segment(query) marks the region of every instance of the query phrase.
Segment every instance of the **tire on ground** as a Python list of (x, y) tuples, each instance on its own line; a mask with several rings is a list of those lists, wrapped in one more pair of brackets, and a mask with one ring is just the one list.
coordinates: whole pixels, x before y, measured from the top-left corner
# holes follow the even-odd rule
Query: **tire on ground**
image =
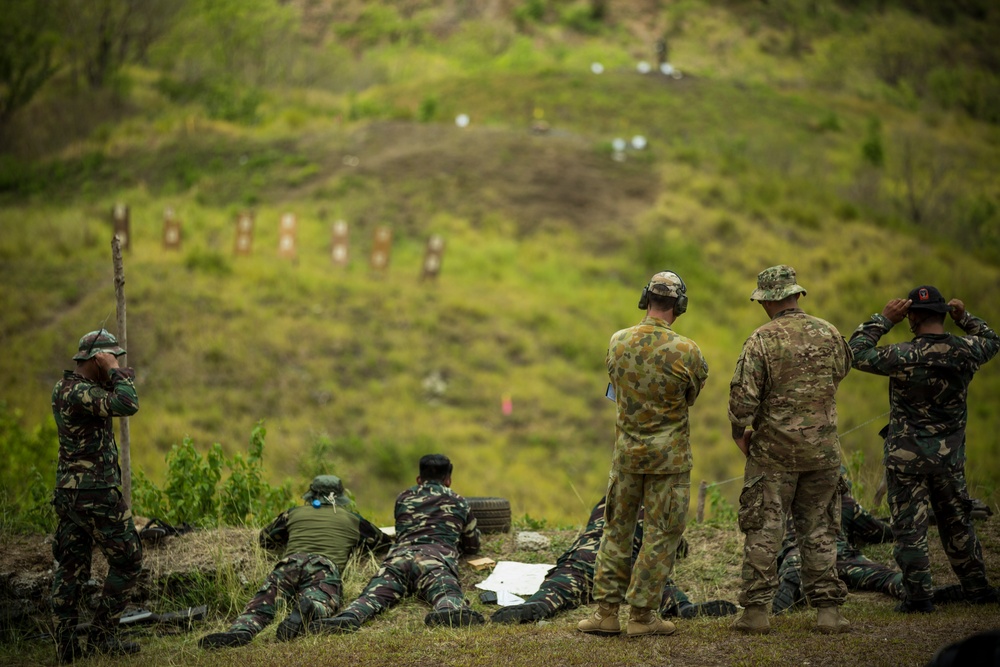
[(509, 502), (506, 498), (492, 497), (467, 497), (471, 507), (473, 515), (476, 519), (478, 528), (484, 534), (509, 532), (511, 527), (511, 511)]

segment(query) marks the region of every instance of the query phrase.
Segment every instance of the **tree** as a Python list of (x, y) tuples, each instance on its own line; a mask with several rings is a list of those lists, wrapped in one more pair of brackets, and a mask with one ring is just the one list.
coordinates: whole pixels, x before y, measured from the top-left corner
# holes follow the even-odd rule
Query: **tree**
[(17, 110), (27, 105), (37, 92), (58, 70), (55, 53), (59, 40), (56, 30), (55, 13), (50, 3), (33, 0), (6, 0), (4, 10), (5, 18), (0, 23), (0, 130), (6, 128), (11, 118)]

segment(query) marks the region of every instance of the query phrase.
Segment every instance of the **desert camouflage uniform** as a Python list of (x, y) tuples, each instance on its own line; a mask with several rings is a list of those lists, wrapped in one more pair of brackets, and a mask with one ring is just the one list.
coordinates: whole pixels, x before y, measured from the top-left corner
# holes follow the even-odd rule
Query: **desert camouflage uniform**
[[(555, 565), (546, 575), (538, 591), (525, 600), (525, 604), (537, 603), (545, 608), (545, 617), (550, 617), (562, 610), (574, 609), (581, 605), (590, 603), (595, 563), (599, 545), (605, 526), (605, 498), (602, 498), (594, 507), (584, 530), (573, 543), (558, 558)], [(668, 578), (663, 590), (660, 607), (661, 613), (677, 615), (674, 608), (690, 601), (686, 594)], [(634, 535), (632, 551), (634, 558), (638, 555), (643, 539), (641, 519)]]
[[(898, 599), (903, 599), (902, 576), (898, 570), (868, 558), (857, 548), (867, 544), (881, 544), (892, 540), (892, 533), (889, 524), (873, 516), (855, 500), (845, 479), (841, 499), (841, 523), (837, 543), (837, 574), (850, 590), (880, 592)], [(779, 594), (774, 598), (773, 613), (778, 613), (805, 599), (801, 587), (801, 557), (796, 542), (794, 528), (788, 523), (782, 551), (778, 558)], [(789, 588), (792, 594), (784, 595), (783, 588)]]
[(283, 549), (282, 557), (238, 618), (230, 625), (229, 632), (246, 631), (255, 635), (274, 620), (278, 597), (292, 602), (309, 600), (312, 604), (312, 618), (324, 618), (336, 614), (341, 602), (341, 575), (351, 554), (360, 549), (375, 551), (391, 544), (391, 539), (375, 526), (359, 515), (332, 503), (322, 503), (317, 507), (310, 505), (299, 506), (285, 511), (261, 531), (259, 538), (262, 547), (273, 550)]
[(396, 543), (382, 562), (380, 568), (357, 599), (341, 612), (340, 616), (352, 616), (362, 623), (397, 603), (406, 595), (413, 594), (429, 603), (436, 611), (462, 608), (465, 603), (464, 593), (459, 581), (458, 560), (460, 554), (477, 554), (480, 544), (480, 533), (467, 500), (439, 482), (427, 481), (402, 492), (397, 498), (395, 506)]
[(111, 418), (133, 415), (139, 408), (131, 369), (110, 369), (110, 385), (103, 386), (67, 370), (52, 392), (52, 407), (59, 438), (59, 450), (53, 503), (58, 519), (52, 547), (56, 565), (51, 592), (57, 635), (66, 634), (78, 624), (82, 587), (90, 578), (93, 545), (99, 546), (110, 567), (92, 623), (94, 631), (111, 633), (126, 605), (128, 592), (135, 584), (141, 569), (142, 550), (131, 512), (120, 491), (121, 474)]
[[(606, 523), (596, 559), (593, 592), (594, 601), (616, 604), (626, 602), (634, 608), (658, 609), (664, 585), (672, 573), (677, 546), (683, 533), (690, 496), (690, 472), (692, 465), (688, 408), (695, 402), (708, 376), (708, 366), (696, 343), (674, 332), (666, 321), (647, 315), (638, 325), (619, 331), (611, 337), (606, 359), (610, 380), (615, 390), (617, 409), (616, 440), (607, 494)], [(632, 545), (640, 508), (644, 508), (645, 538), (633, 564)]]
[(786, 513), (791, 513), (802, 553), (803, 587), (812, 606), (818, 607), (842, 605), (848, 591), (836, 573), (836, 539), (841, 508), (839, 487), (841, 455), (837, 432), (836, 389), (850, 369), (851, 353), (846, 343), (833, 324), (807, 314), (797, 307), (777, 312), (771, 321), (758, 328), (745, 342), (730, 385), (729, 420), (738, 427), (752, 427), (739, 510), (739, 525), (745, 536), (741, 605), (769, 605), (778, 584), (776, 559), (782, 540)]
[(887, 493), (895, 539), (894, 557), (901, 570), (908, 600), (921, 601), (934, 597), (927, 544), (928, 502), (933, 508), (945, 551), (967, 597), (975, 598), (989, 591), (982, 550), (970, 516), (972, 507), (965, 483), (965, 437), (968, 387), (976, 371), (1000, 351), (1000, 337), (982, 320), (967, 312), (958, 325), (968, 334), (960, 338), (947, 333), (921, 335), (908, 342), (876, 347), (879, 339), (893, 327), (891, 320), (877, 313), (855, 330), (850, 342), (854, 355), (854, 366), (859, 370), (889, 377), (890, 422), (884, 433), (884, 461), (887, 471)]

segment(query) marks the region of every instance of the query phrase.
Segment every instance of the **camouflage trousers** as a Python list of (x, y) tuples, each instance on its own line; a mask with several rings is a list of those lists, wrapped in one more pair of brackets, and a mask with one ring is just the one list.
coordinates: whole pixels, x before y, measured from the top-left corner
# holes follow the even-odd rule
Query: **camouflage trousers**
[(119, 488), (81, 490), (71, 489), (55, 489), (53, 504), (58, 520), (52, 550), (56, 565), (51, 591), (51, 601), (57, 632), (65, 632), (77, 625), (83, 585), (90, 579), (93, 547), (98, 546), (108, 562), (109, 569), (92, 623), (94, 630), (112, 632), (126, 605), (128, 593), (135, 585), (141, 570), (142, 546), (133, 521), (131, 510), (126, 504)]
[(933, 508), (942, 544), (949, 561), (967, 596), (975, 596), (986, 591), (988, 584), (982, 548), (971, 519), (972, 502), (968, 495), (963, 471), (938, 474), (904, 474), (889, 468), (887, 472), (887, 499), (891, 513), (894, 541), (894, 557), (903, 574), (903, 584), (908, 599), (916, 601), (933, 599), (933, 588), (927, 540), (928, 524), (928, 504)]
[(836, 541), (841, 515), (841, 493), (839, 467), (807, 472), (775, 471), (760, 465), (751, 458), (747, 460), (738, 516), (739, 526), (745, 536), (742, 572), (743, 588), (739, 598), (740, 605), (770, 605), (778, 585), (777, 556), (782, 544), (786, 512), (791, 514), (802, 562), (801, 573), (802, 589), (813, 607), (840, 606), (846, 598), (847, 586), (838, 578), (836, 566)]
[[(613, 469), (610, 476), (605, 511), (605, 527), (597, 554), (592, 596), (594, 600), (613, 604), (626, 602), (633, 607), (656, 610), (660, 605), (663, 587), (672, 573), (678, 544), (683, 534), (690, 497), (690, 473), (686, 472), (673, 475), (629, 473)], [(641, 546), (633, 564), (633, 540), (640, 508), (644, 508), (644, 532)]]
[(437, 554), (431, 544), (425, 549), (417, 548), (393, 550), (382, 563), (379, 570), (366, 586), (360, 595), (340, 615), (351, 615), (363, 622), (396, 604), (406, 595), (414, 595), (427, 602), (436, 610), (461, 609), (465, 603), (464, 593), (458, 578), (457, 564), (450, 558)]
[(229, 631), (246, 631), (255, 635), (274, 620), (277, 611), (276, 606), (279, 597), (293, 607), (300, 601), (307, 600), (312, 603), (315, 619), (335, 615), (341, 604), (341, 579), (337, 566), (325, 556), (306, 553), (294, 553), (279, 561), (240, 615), (230, 626)]
[[(546, 576), (538, 591), (531, 595), (525, 602), (541, 604), (547, 611), (546, 617), (550, 617), (563, 610), (570, 610), (591, 602), (592, 573), (569, 567), (551, 570)], [(690, 601), (684, 592), (673, 584), (672, 580), (668, 579), (661, 596), (660, 609), (661, 614)]]
[[(879, 592), (897, 599), (903, 599), (902, 576), (900, 572), (889, 566), (870, 559), (855, 549), (838, 545), (837, 568), (838, 575), (849, 590)], [(801, 555), (796, 547), (790, 551), (782, 561), (778, 571), (779, 580), (801, 581)], [(800, 587), (793, 600), (786, 600), (786, 604), (796, 604), (805, 598)], [(779, 611), (777, 601), (775, 601), (775, 612)]]

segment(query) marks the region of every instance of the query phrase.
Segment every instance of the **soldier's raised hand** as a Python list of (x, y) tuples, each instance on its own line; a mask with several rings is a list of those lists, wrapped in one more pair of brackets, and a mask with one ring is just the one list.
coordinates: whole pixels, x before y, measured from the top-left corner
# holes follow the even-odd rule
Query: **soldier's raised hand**
[(901, 299), (897, 298), (889, 301), (882, 311), (882, 315), (888, 319), (895, 325), (904, 319), (912, 301), (908, 299)]
[(956, 299), (951, 299), (948, 303), (950, 310), (950, 315), (956, 322), (961, 320), (964, 316), (966, 311), (963, 301)]

